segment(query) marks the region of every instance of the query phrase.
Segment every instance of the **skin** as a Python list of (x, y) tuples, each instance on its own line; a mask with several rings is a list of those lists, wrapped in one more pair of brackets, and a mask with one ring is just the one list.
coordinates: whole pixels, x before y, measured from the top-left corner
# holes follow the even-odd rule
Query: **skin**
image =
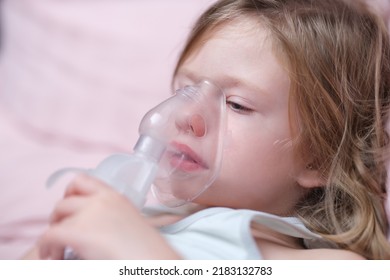
[[(298, 199), (309, 189), (322, 183), (315, 170), (305, 168), (308, 162), (294, 158), (290, 143), (292, 138), (288, 110), (288, 101), (290, 82), (286, 69), (274, 54), (266, 29), (251, 29), (254, 23), (249, 20), (227, 26), (217, 32), (195, 53), (182, 66), (175, 81), (178, 86), (195, 83), (201, 78), (206, 77), (224, 88), (227, 100), (229, 140), (223, 156), (224, 160), (219, 176), (210, 188), (194, 201), (203, 207), (218, 206), (259, 210), (280, 215), (290, 215)], [(74, 249), (82, 259), (179, 259), (178, 255), (173, 251), (156, 230), (155, 226), (171, 223), (181, 218), (177, 216), (161, 216), (147, 221), (127, 199), (99, 181), (84, 175), (77, 178), (67, 189), (64, 199), (59, 202), (52, 215), (50, 227), (41, 238), (36, 247), (26, 258), (61, 259), (64, 248), (68, 246)], [(305, 250), (297, 239), (280, 234), (263, 227), (255, 226), (252, 230), (256, 242), (264, 257), (268, 259), (360, 259), (361, 257), (348, 251), (323, 249)], [(194, 121), (192, 130), (197, 134), (199, 122)]]
[(297, 183), (300, 173), (304, 168), (304, 164), (298, 164), (293, 155), (290, 143), (292, 138), (288, 113), (288, 102), (290, 83), (287, 72), (272, 52), (271, 42), (267, 38), (265, 30), (252, 30), (250, 22), (237, 25), (231, 25), (213, 35), (198, 52), (191, 56), (178, 72), (176, 83), (180, 86), (198, 82), (202, 77), (206, 77), (224, 89), (227, 101), (227, 128), (229, 132), (228, 145), (223, 156), (222, 168), (219, 177), (209, 189), (194, 202), (209, 206), (222, 206), (258, 210), (283, 215), (289, 214), (304, 190)]

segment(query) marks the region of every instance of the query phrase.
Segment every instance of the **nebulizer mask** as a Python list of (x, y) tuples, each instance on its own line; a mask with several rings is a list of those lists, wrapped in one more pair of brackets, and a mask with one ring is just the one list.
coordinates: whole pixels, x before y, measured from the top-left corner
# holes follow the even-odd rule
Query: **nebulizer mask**
[[(139, 208), (143, 206), (150, 188), (159, 201), (167, 206), (173, 207), (182, 205), (193, 200), (209, 187), (218, 175), (221, 164), (225, 132), (225, 97), (221, 89), (209, 81), (204, 80), (194, 85), (189, 85), (177, 90), (175, 94), (146, 113), (139, 126), (139, 138), (131, 154), (114, 154), (102, 161), (95, 169), (83, 171), (103, 181), (125, 195)], [(49, 177), (48, 184), (52, 184), (65, 170), (61, 170)]]

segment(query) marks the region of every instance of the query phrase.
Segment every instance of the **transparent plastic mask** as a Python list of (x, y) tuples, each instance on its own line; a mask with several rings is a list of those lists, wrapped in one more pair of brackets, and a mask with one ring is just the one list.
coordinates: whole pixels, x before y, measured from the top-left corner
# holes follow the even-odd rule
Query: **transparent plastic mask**
[(180, 206), (193, 200), (208, 188), (218, 176), (221, 165), (225, 134), (225, 110), (226, 104), (224, 95), (221, 89), (212, 83), (205, 80), (195, 85), (190, 85), (178, 90), (175, 95), (165, 101), (147, 113), (140, 124), (140, 135), (147, 135), (166, 143), (166, 148), (160, 160), (157, 174), (152, 189), (153, 193), (160, 202), (170, 207)]
[(171, 207), (182, 205), (193, 200), (212, 184), (219, 172), (222, 158), (223, 143), (225, 132), (225, 98), (223, 92), (216, 86), (210, 82), (205, 80), (195, 85), (190, 85), (176, 91), (176, 94), (161, 103), (149, 111), (143, 118), (139, 127), (140, 136), (135, 146), (132, 154), (117, 154), (111, 155), (102, 161), (95, 169), (89, 170), (77, 168), (63, 168), (52, 174), (47, 181), (47, 186), (53, 185), (55, 181), (65, 173), (70, 172), (84, 172), (99, 179), (127, 196), (138, 208), (142, 208), (145, 202), (147, 194), (153, 184), (153, 193), (161, 203)]

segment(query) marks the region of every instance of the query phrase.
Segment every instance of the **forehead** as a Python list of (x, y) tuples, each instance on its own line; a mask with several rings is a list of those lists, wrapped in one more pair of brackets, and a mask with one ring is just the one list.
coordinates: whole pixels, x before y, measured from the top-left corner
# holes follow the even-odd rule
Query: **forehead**
[(201, 41), (195, 49), (194, 47), (184, 62), (179, 68), (178, 75), (185, 73), (189, 77), (188, 73), (196, 72), (198, 78), (219, 78), (214, 75), (219, 74), (245, 80), (260, 81), (264, 79), (268, 79), (272, 76), (279, 76), (281, 70), (284, 66), (275, 54), (272, 39), (269, 31), (259, 20), (250, 19), (245, 19), (230, 21), (229, 23), (220, 25), (216, 28), (204, 35)]
[(239, 44), (242, 48), (243, 46), (250, 47), (256, 47), (258, 48), (266, 46), (264, 45), (271, 46), (272, 44), (272, 40), (271, 34), (265, 24), (258, 19), (251, 17), (240, 17), (225, 22), (218, 25), (205, 32), (201, 37), (200, 35), (199, 43), (197, 47), (193, 49), (193, 52), (199, 51), (205, 44), (212, 42), (223, 41), (235, 44)]
[(180, 67), (175, 80), (175, 86), (179, 87), (188, 84), (197, 83), (201, 80), (205, 79), (213, 82), (223, 88), (227, 97), (232, 96), (239, 96), (256, 104), (261, 102), (275, 105), (282, 104), (283, 109), (289, 95), (290, 83), (288, 72), (284, 65), (274, 53), (268, 30), (252, 22), (242, 21), (233, 24), (225, 25), (215, 32), (204, 42), (202, 46), (192, 53), (184, 63)]

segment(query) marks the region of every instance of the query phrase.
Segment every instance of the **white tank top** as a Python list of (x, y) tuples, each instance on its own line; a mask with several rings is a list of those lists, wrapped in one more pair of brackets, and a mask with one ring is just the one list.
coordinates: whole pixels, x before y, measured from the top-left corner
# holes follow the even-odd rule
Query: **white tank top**
[(332, 247), (332, 245), (316, 234), (307, 229), (300, 220), (294, 217), (282, 217), (262, 212), (249, 210), (237, 210), (228, 208), (216, 207), (199, 211), (173, 224), (161, 227), (160, 231), (172, 247), (185, 259), (199, 260), (214, 259), (220, 260), (227, 259), (243, 260), (256, 259), (262, 259), (262, 256), (251, 233), (251, 222), (258, 223), (283, 234), (303, 239), (304, 244), (308, 248)]

